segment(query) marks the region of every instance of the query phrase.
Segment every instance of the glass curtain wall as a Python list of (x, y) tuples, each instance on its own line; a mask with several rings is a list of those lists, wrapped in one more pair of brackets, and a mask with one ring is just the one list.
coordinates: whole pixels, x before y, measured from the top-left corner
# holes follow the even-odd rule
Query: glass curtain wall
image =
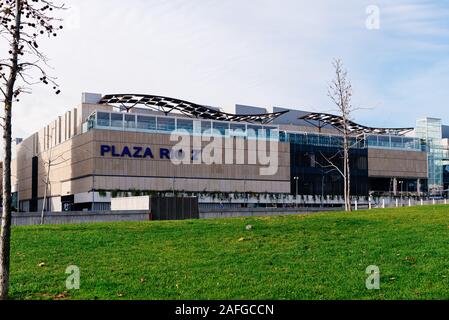
[[(309, 195), (338, 196), (343, 195), (343, 178), (339, 171), (330, 166), (328, 160), (331, 159), (332, 164), (336, 165), (340, 170), (343, 170), (343, 160), (342, 149), (338, 147), (319, 146), (297, 142), (291, 142), (290, 152), (291, 160), (291, 188), (292, 194), (305, 195)], [(352, 148), (350, 152), (351, 182), (351, 194), (355, 196), (368, 196), (368, 149)], [(298, 184), (294, 177), (299, 178)], [(295, 189), (298, 185), (298, 190)]]
[(435, 118), (425, 118), (417, 120), (416, 130), (415, 133), (417, 138), (423, 139), (425, 142), (426, 150), (428, 153), (428, 182), (429, 192), (435, 194), (441, 194), (443, 191), (443, 172), (444, 150), (442, 142), (442, 120)]
[(197, 135), (207, 135), (205, 136), (216, 135), (226, 137), (241, 137), (249, 139), (254, 139), (279, 141), (279, 127), (275, 126), (259, 125), (253, 125), (245, 123), (220, 121), (200, 120), (182, 117), (152, 116), (138, 114), (97, 111), (90, 115), (87, 122), (83, 128), (89, 130), (94, 128), (101, 129), (105, 129), (169, 134), (176, 131)]

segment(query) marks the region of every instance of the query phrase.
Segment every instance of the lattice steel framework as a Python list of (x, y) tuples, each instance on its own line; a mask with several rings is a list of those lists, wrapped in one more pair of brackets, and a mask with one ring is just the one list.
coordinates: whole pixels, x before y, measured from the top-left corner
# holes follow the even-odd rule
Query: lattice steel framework
[[(307, 115), (299, 118), (320, 129), (328, 125), (333, 127), (343, 133), (344, 127), (344, 119), (340, 116), (330, 114), (322, 113), (311, 113)], [(367, 134), (380, 135), (393, 135), (402, 136), (414, 130), (414, 128), (377, 128), (364, 126), (351, 121), (348, 121), (350, 133), (356, 136)]]
[(268, 124), (278, 117), (289, 111), (264, 114), (248, 115), (240, 115), (225, 113), (210, 107), (178, 99), (166, 97), (150, 95), (126, 94), (113, 94), (111, 95), (106, 95), (100, 100), (99, 104), (107, 104), (117, 106), (123, 110), (128, 111), (137, 106), (147, 107), (153, 110), (161, 112), (167, 115), (175, 110), (189, 117), (212, 120), (222, 121), (243, 122)]

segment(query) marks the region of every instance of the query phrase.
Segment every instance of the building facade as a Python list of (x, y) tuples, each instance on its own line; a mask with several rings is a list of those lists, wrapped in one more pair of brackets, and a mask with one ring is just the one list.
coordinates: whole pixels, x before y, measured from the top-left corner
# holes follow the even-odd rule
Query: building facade
[[(16, 208), (21, 211), (39, 211), (44, 208), (49, 211), (78, 210), (109, 210), (112, 197), (125, 193), (134, 195), (145, 194), (184, 194), (200, 196), (203, 202), (226, 203), (229, 199), (235, 205), (248, 205), (248, 198), (286, 195), (303, 196), (338, 196), (342, 194), (342, 177), (338, 169), (342, 164), (341, 154), (342, 136), (335, 122), (338, 118), (275, 107), (272, 114), (261, 108), (237, 105), (235, 114), (224, 113), (217, 109), (177, 99), (154, 96), (83, 94), (83, 101), (79, 106), (67, 112), (28, 138), (17, 140), (13, 165), (13, 198)], [(363, 127), (355, 124), (350, 153), (352, 194), (361, 197), (377, 194), (399, 195), (404, 194), (424, 195), (429, 192), (442, 194), (447, 186), (447, 145), (441, 120), (428, 119), (418, 122), (415, 129), (383, 129)]]

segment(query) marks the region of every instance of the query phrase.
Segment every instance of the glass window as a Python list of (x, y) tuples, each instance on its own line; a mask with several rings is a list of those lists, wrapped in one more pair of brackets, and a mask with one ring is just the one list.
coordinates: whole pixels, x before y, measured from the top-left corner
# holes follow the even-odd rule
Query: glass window
[(394, 148), (404, 148), (403, 141), (402, 142), (402, 137), (393, 137), (392, 135), (391, 140), (391, 147)]
[(137, 127), (138, 129), (149, 130), (156, 130), (156, 119), (155, 117), (141, 116), (137, 116)]
[(332, 146), (338, 147), (342, 147), (343, 145), (343, 137), (339, 136), (332, 136), (331, 138), (331, 142)]
[(175, 131), (175, 119), (171, 118), (167, 118), (159, 117), (157, 119), (157, 126), (158, 130), (163, 131), (172, 132), (170, 131)]
[(211, 121), (202, 121), (201, 124), (201, 130), (202, 134), (211, 134), (211, 131), (212, 125)]
[(259, 134), (259, 130), (263, 129), (262, 128), (261, 126), (252, 125), (248, 125), (247, 128), (247, 133), (248, 137), (255, 138), (257, 138)]
[(98, 126), (102, 126), (109, 127), (110, 125), (110, 113), (100, 112), (98, 112), (97, 115), (97, 122)]
[(367, 170), (368, 168), (368, 162), (366, 157), (358, 157), (357, 160), (357, 169), (362, 170)]
[(125, 114), (125, 128), (135, 129), (136, 127), (136, 116), (131, 114)]
[(306, 144), (308, 143), (307, 134), (296, 134), (297, 138), (296, 138), (298, 143), (302, 144)]
[(192, 134), (193, 132), (193, 120), (178, 119), (177, 122), (177, 130), (183, 130), (187, 131)]
[(321, 135), (319, 138), (320, 138), (320, 145), (323, 146), (330, 146), (331, 142), (330, 136)]
[(390, 146), (390, 137), (388, 136), (378, 136), (378, 146), (387, 147), (389, 148)]
[(117, 128), (123, 128), (123, 114), (112, 113), (111, 116), (111, 126)]
[(356, 138), (349, 138), (348, 143), (349, 143), (349, 147), (352, 148), (358, 148), (358, 147), (360, 143)]
[(371, 146), (376, 147), (377, 145), (377, 136), (368, 136), (366, 139), (366, 140), (368, 144), (368, 146)]
[(282, 131), (279, 134), (279, 140), (282, 142), (288, 142), (288, 134), (286, 132)]
[(233, 130), (240, 130), (244, 131), (246, 130), (246, 126), (245, 124), (241, 124), (231, 123), (230, 125), (230, 129)]
[(223, 134), (223, 136), (227, 134), (229, 130), (229, 123), (213, 122), (213, 127), (214, 131), (217, 130), (219, 131), (222, 136)]
[(267, 136), (268, 139), (279, 140), (279, 129), (275, 127), (265, 127)]
[(310, 145), (319, 145), (319, 136), (314, 134), (310, 134), (306, 136), (308, 141), (306, 142)]
[(238, 124), (232, 123), (230, 125), (231, 135), (234, 136), (246, 136), (246, 125), (242, 124)]
[(270, 130), (264, 127), (260, 127), (257, 132), (257, 137), (260, 139), (265, 140), (269, 140), (270, 138)]
[(231, 133), (230, 131), (231, 136), (240, 137), (246, 137), (246, 125), (242, 124), (235, 124), (231, 123), (230, 126)]

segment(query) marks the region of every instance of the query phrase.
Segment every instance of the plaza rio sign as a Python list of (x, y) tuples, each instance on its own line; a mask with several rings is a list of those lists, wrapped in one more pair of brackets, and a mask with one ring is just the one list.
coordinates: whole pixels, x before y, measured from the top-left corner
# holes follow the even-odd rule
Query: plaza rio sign
[[(146, 159), (155, 159), (155, 154), (152, 148), (148, 147), (136, 146), (131, 147), (125, 146), (122, 148), (118, 148), (113, 145), (101, 145), (100, 149), (101, 157), (106, 157), (108, 156), (118, 158)], [(170, 160), (175, 157), (184, 157), (184, 152), (182, 149), (176, 150), (164, 148), (160, 148), (156, 154), (160, 160)], [(193, 150), (191, 152), (191, 160), (197, 160), (200, 156), (201, 151)]]

